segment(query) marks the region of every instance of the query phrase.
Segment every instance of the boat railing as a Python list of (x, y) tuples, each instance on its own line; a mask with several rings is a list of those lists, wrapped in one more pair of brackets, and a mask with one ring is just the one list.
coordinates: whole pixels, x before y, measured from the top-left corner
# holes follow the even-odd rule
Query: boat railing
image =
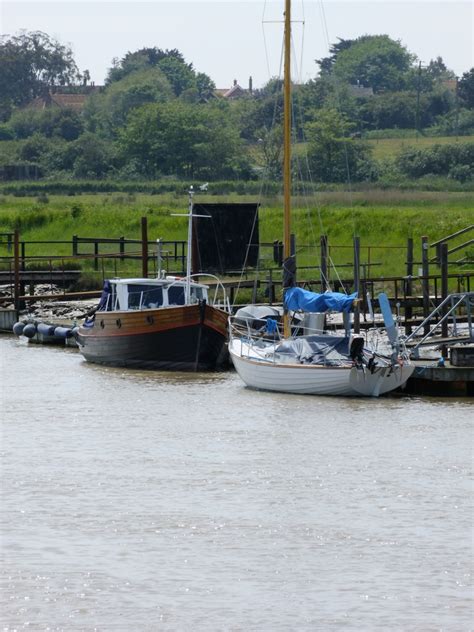
[[(278, 329), (275, 333), (273, 338), (265, 337), (265, 331), (260, 332), (251, 327), (250, 324), (254, 319), (250, 318), (243, 318), (239, 317), (239, 324), (234, 323), (231, 318), (229, 321), (229, 338), (233, 340), (237, 339), (240, 344), (240, 355), (250, 357), (254, 359), (259, 359), (270, 362), (269, 353), (271, 345), (280, 342), (281, 338), (281, 333)], [(273, 348), (273, 356), (271, 361), (275, 363), (275, 353)], [(263, 343), (267, 343), (267, 347), (262, 347)], [(261, 354), (264, 350), (265, 355)]]
[[(280, 330), (278, 330), (278, 337), (271, 339), (263, 332), (259, 333), (249, 325), (255, 319), (239, 317), (239, 321), (245, 322), (246, 327), (230, 322), (230, 339), (233, 340), (237, 339), (240, 345), (240, 356), (250, 358), (255, 361), (260, 361), (274, 364), (282, 362), (282, 355), (279, 349), (279, 343), (283, 340)], [(352, 360), (348, 358), (327, 357), (332, 353), (333, 349), (328, 349), (324, 354), (324, 359), (323, 364), (326, 366), (345, 366), (352, 364)], [(304, 365), (311, 364), (310, 358), (299, 357), (295, 354), (294, 359), (294, 363)], [(317, 333), (321, 333), (319, 329)]]
[[(210, 302), (210, 304), (216, 307), (223, 307), (230, 315), (231, 311), (230, 303), (225, 287), (219, 278), (215, 275), (208, 273), (197, 273), (190, 275), (189, 279), (206, 277), (214, 279), (217, 282), (214, 288), (214, 294), (213, 298)], [(218, 295), (220, 290), (222, 293), (222, 303), (217, 300)]]

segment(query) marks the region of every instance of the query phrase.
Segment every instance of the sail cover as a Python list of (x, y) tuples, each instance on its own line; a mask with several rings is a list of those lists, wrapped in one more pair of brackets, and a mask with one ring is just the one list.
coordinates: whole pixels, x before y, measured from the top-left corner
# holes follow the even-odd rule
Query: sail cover
[(349, 295), (335, 292), (326, 292), (322, 294), (311, 292), (298, 287), (292, 287), (285, 292), (284, 302), (286, 309), (295, 311), (300, 310), (308, 312), (323, 312), (327, 311), (350, 312), (354, 301), (357, 297), (357, 292)]

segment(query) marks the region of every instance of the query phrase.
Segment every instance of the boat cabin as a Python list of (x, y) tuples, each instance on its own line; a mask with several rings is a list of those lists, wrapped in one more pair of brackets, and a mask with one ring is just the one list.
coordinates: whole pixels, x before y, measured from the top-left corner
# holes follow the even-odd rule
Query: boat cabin
[[(161, 279), (147, 279), (143, 278), (129, 279), (112, 279), (105, 282), (103, 292), (98, 311), (119, 311), (153, 309), (186, 305), (186, 280), (178, 277), (166, 277)], [(208, 286), (194, 282), (190, 282), (190, 304), (196, 304), (200, 301), (208, 299)]]

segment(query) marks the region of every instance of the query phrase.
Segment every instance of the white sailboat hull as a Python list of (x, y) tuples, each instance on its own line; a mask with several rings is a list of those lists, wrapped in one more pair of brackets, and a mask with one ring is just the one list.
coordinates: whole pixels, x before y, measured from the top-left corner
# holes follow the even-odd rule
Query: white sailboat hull
[(232, 339), (229, 345), (229, 352), (236, 370), (242, 380), (248, 387), (261, 390), (300, 394), (343, 396), (370, 396), (375, 397), (394, 390), (404, 384), (412, 374), (414, 367), (410, 364), (391, 366), (378, 366), (373, 373), (367, 369), (359, 369), (353, 366), (341, 366), (305, 365), (289, 363), (275, 363), (270, 360), (261, 359), (244, 343), (238, 339)]

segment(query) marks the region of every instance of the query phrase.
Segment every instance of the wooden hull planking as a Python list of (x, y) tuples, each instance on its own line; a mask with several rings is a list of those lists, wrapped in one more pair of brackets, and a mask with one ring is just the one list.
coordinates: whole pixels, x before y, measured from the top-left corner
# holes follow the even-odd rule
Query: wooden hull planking
[(206, 305), (204, 309), (198, 305), (183, 306), (157, 309), (105, 312), (97, 312), (93, 327), (80, 327), (77, 337), (79, 348), (86, 360), (95, 363), (136, 368), (185, 371), (208, 370), (218, 368), (224, 357), (227, 334), (227, 314), (222, 310)]

